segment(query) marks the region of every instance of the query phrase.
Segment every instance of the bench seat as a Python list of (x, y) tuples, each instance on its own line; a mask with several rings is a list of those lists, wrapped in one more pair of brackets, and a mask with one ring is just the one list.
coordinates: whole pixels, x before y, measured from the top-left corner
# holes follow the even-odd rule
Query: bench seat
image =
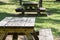
[(41, 12), (45, 12), (46, 10), (46, 8), (40, 7), (39, 10)]
[(22, 12), (23, 10), (23, 8), (18, 8), (14, 10), (17, 12)]
[(45, 12), (47, 10), (45, 8), (41, 8), (35, 9), (28, 9), (18, 8), (14, 10), (17, 12)]

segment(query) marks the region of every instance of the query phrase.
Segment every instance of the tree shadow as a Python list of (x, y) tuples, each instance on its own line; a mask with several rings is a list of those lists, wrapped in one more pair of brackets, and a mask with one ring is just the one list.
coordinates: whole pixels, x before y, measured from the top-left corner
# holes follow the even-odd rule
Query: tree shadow
[(60, 31), (56, 28), (51, 27), (51, 29), (54, 35), (56, 36), (60, 36)]
[(16, 17), (17, 15), (16, 14), (12, 14), (4, 12), (0, 12), (0, 22), (3, 18), (8, 17)]
[(54, 20), (54, 19), (52, 20), (56, 23), (54, 24), (60, 24), (60, 20)]
[(46, 8), (49, 10), (47, 12), (51, 14), (60, 14), (60, 9), (54, 8)]
[(53, 1), (51, 0), (52, 1), (47, 0), (42, 2), (55, 2), (57, 1)]
[(42, 23), (52, 21), (51, 19), (39, 18), (40, 17), (36, 18), (36, 20), (37, 18), (36, 23)]
[(37, 23), (41, 23), (48, 22), (49, 23), (60, 24), (60, 20), (56, 19), (52, 19), (48, 18), (49, 19), (44, 18), (46, 19), (42, 18), (35, 18), (37, 19), (36, 22)]
[(0, 2), (0, 5), (14, 5), (18, 3), (14, 3), (10, 2), (11, 3)]
[(4, 12), (0, 12), (0, 20), (1, 20), (6, 17), (41, 17), (46, 15), (42, 15), (34, 14), (23, 14), (25, 15), (21, 14), (13, 14)]

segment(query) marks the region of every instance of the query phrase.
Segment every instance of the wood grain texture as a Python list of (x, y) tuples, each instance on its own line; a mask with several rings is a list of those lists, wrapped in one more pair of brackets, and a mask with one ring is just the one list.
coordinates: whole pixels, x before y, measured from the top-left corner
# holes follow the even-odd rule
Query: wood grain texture
[(0, 26), (5, 26), (5, 24), (6, 24), (13, 18), (11, 17), (7, 17), (5, 18), (0, 22)]
[(22, 27), (33, 27), (35, 23), (35, 17), (7, 17), (0, 22), (0, 26), (5, 26), (10, 27), (8, 26), (14, 27), (12, 26), (19, 27), (17, 26)]
[(25, 26), (34, 26), (35, 20), (35, 18), (33, 17), (31, 18), (27, 18), (27, 20), (25, 24)]
[(21, 18), (15, 17), (17, 18), (12, 18), (14, 19), (10, 20), (9, 24), (8, 22), (6, 26), (24, 26), (25, 22), (27, 19), (28, 18), (23, 18), (25, 17)]

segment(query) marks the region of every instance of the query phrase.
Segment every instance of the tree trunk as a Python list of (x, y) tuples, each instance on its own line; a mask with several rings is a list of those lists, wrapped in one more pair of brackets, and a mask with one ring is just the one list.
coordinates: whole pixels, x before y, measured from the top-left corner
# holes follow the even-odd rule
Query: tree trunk
[(42, 7), (42, 0), (39, 0), (39, 7)]
[(56, 0), (56, 1), (60, 1), (60, 0)]

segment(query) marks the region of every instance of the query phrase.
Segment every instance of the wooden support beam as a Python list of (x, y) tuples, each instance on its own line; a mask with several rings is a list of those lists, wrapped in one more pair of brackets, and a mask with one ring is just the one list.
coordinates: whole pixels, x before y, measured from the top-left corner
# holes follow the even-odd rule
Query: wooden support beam
[(15, 33), (13, 35), (13, 40), (17, 40), (18, 39), (18, 35), (19, 34)]
[(7, 35), (7, 33), (1, 32), (0, 33), (0, 40), (5, 40), (5, 39)]

